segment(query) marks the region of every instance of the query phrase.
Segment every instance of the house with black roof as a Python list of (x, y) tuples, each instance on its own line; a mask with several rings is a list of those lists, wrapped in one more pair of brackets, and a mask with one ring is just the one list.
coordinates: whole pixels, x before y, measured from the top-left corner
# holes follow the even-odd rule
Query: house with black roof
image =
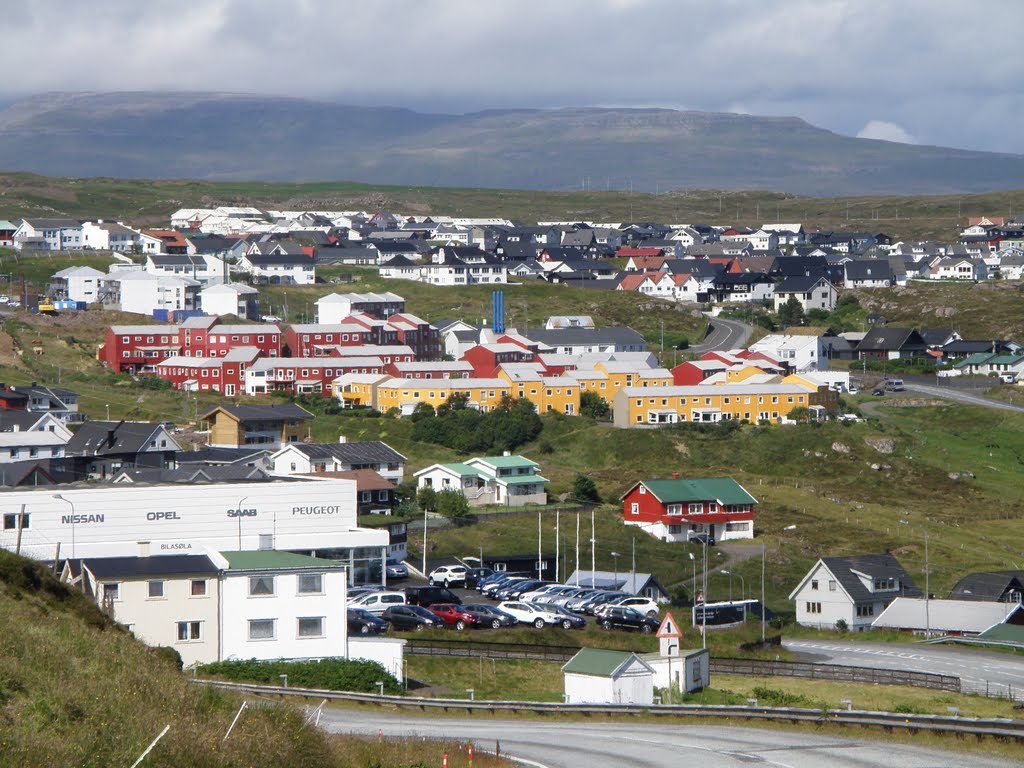
[(273, 448), (301, 441), (305, 435), (307, 423), (314, 415), (300, 406), (291, 403), (249, 406), (224, 403), (201, 414), (200, 419), (208, 427), (210, 436), (209, 445), (215, 447), (241, 448), (246, 447)]
[(1020, 603), (1024, 597), (1024, 570), (1002, 570), (967, 574), (954, 585), (947, 598), (953, 600)]
[(49, 387), (34, 382), (30, 385), (7, 386), (0, 382), (0, 410), (21, 410), (36, 414), (50, 414), (63, 421), (78, 421), (82, 418), (78, 411), (79, 394), (69, 389), (58, 387)]
[(288, 476), (327, 472), (345, 472), (357, 470), (373, 470), (389, 481), (398, 484), (402, 482), (407, 458), (385, 443), (379, 441), (349, 442), (340, 436), (338, 443), (314, 444), (299, 443), (286, 445), (272, 455), (273, 475)]
[(926, 354), (928, 346), (921, 334), (915, 329), (884, 326), (875, 325), (871, 327), (864, 337), (857, 345), (858, 359), (874, 359), (883, 360), (908, 359)]
[(122, 420), (118, 422), (108, 421), (87, 421), (80, 425), (65, 447), (65, 456), (74, 480), (98, 479), (107, 480), (126, 468), (146, 467), (161, 469), (174, 467), (176, 454), (182, 449), (163, 424), (151, 422), (130, 422)]
[(888, 288), (895, 284), (894, 278), (890, 264), (887, 260), (866, 259), (848, 261), (843, 264), (844, 274), (843, 282), (846, 288)]
[(870, 627), (875, 618), (897, 597), (922, 597), (922, 593), (908, 573), (893, 555), (886, 553), (839, 557), (820, 558), (791, 593), (788, 598), (795, 602), (797, 624), (824, 629), (835, 629), (840, 621), (851, 631), (861, 631)]

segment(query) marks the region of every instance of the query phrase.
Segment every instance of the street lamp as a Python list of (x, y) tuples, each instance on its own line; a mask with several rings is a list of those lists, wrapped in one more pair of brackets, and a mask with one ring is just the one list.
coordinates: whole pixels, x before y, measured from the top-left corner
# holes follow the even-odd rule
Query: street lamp
[(615, 551), (609, 552), (614, 559), (614, 573), (613, 582), (617, 584), (617, 559), (621, 554)]
[(53, 494), (53, 498), (63, 501), (69, 504), (71, 508), (72, 543), (71, 558), (74, 559), (76, 555), (75, 533), (76, 529), (76, 517), (74, 503), (69, 499), (58, 493), (59, 494)]
[[(925, 584), (925, 588), (924, 592), (925, 602), (926, 638), (930, 636), (930, 586), (929, 549), (929, 540), (927, 528), (922, 527), (922, 531), (924, 536), (925, 550), (925, 563), (924, 568)], [(901, 519), (897, 522), (902, 525), (910, 526), (910, 521)]]
[(238, 550), (242, 551), (242, 516), (241, 514), (242, 504), (247, 498), (247, 496), (243, 496), (238, 502), (235, 509), (237, 518), (238, 530)]
[(696, 561), (693, 552), (688, 552), (689, 559), (691, 560), (692, 570), (691, 591), (695, 599), (696, 595), (694, 591), (697, 587), (696, 576)]
[[(741, 599), (745, 599), (746, 592), (745, 589), (745, 581), (742, 575), (737, 573), (736, 576), (740, 579), (741, 583)], [(733, 573), (729, 570), (722, 570), (721, 573), (726, 574), (730, 576), (730, 602), (732, 599), (732, 579)]]
[(109, 409), (110, 408), (109, 404), (105, 404), (106, 412), (106, 420), (108, 421), (110, 420)]

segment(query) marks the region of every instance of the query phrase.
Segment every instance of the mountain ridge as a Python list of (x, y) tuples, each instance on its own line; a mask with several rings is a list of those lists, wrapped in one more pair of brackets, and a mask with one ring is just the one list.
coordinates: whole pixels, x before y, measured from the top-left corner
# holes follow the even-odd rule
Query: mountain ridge
[(654, 107), (485, 110), (463, 114), (424, 113), (401, 107), (356, 106), (299, 97), (193, 91), (171, 92), (130, 92), (37, 93), (0, 110), (0, 169), (63, 176), (113, 176), (127, 178), (294, 181), (341, 179), (366, 183), (547, 190), (598, 188), (654, 191), (672, 189), (766, 189), (814, 196), (965, 193), (1016, 188), (1024, 172), (1024, 156), (848, 137), (814, 126), (799, 117), (673, 110)]

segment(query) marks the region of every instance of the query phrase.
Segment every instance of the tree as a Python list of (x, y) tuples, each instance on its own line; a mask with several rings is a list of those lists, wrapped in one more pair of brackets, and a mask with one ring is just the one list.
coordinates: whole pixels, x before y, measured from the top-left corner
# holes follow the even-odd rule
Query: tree
[(449, 520), (456, 521), (467, 516), (470, 511), (470, 506), (468, 501), (461, 491), (453, 489), (446, 489), (436, 494), (436, 504), (438, 513)]
[(417, 492), (416, 497), (417, 503), (421, 510), (433, 513), (437, 511), (438, 507), (438, 493), (430, 486), (423, 486)]
[(791, 295), (789, 299), (779, 308), (778, 313), (780, 326), (785, 327), (802, 325), (805, 319), (803, 307), (795, 295)]
[(601, 498), (599, 492), (593, 480), (588, 476), (581, 474), (577, 474), (573, 483), (572, 496), (575, 500), (588, 502), (601, 503)]
[(607, 402), (597, 392), (589, 391), (581, 392), (580, 399), (580, 414), (589, 417), (597, 419), (606, 418), (610, 412), (610, 407)]

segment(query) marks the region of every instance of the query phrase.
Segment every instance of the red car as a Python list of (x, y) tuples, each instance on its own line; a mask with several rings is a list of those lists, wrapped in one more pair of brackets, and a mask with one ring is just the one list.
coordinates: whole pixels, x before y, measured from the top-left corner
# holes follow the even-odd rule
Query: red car
[(463, 610), (462, 606), (450, 603), (441, 603), (432, 605), (427, 609), (441, 618), (446, 626), (453, 626), (456, 630), (461, 631), (476, 624), (476, 618), (471, 614)]

